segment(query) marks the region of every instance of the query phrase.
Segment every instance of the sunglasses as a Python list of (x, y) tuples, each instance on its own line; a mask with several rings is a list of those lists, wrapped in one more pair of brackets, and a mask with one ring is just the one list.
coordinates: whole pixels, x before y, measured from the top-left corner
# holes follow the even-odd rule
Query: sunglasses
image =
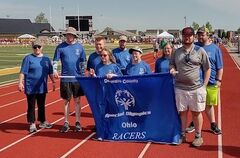
[(32, 49), (38, 49), (36, 48), (40, 49), (42, 47), (38, 45), (36, 45), (32, 47), (34, 48)]
[(190, 54), (186, 54), (188, 55), (185, 55), (185, 61), (187, 64), (190, 60)]
[(99, 56), (104, 57), (108, 56), (106, 55), (108, 54), (102, 54)]

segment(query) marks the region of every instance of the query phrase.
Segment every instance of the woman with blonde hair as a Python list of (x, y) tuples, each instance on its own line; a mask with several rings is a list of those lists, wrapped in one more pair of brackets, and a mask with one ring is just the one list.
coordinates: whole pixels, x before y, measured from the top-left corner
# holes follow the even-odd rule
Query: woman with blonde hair
[(173, 51), (173, 47), (172, 43), (168, 42), (163, 46), (163, 55), (159, 58), (156, 60), (155, 65), (155, 73), (168, 72), (170, 71), (169, 66), (169, 61), (171, 57), (171, 55)]
[(93, 76), (98, 76), (102, 77), (106, 76), (108, 78), (112, 78), (114, 76), (122, 76), (122, 74), (120, 68), (117, 66), (115, 57), (113, 56), (112, 51), (106, 48), (104, 48), (100, 55), (101, 61), (96, 67), (94, 71), (94, 69), (90, 69), (90, 75)]

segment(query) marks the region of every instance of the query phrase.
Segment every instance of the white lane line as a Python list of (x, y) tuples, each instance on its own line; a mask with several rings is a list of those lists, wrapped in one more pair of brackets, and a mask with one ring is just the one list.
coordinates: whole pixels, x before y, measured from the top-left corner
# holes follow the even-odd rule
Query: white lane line
[[(218, 127), (222, 130), (221, 124), (222, 125), (221, 110), (221, 101), (220, 97), (221, 99), (220, 94), (220, 89), (219, 87), (218, 100), (218, 104), (219, 102), (218, 107)], [(222, 134), (218, 135), (218, 158), (223, 158), (222, 147)]]
[[(7, 122), (11, 121), (22, 116), (26, 115), (28, 113), (24, 112), (26, 113), (23, 113), (14, 117), (11, 118), (2, 122), (0, 122), (0, 125)], [(46, 104), (46, 106), (44, 107), (46, 107), (53, 104), (62, 100), (63, 99), (60, 99), (56, 100), (50, 103)], [(37, 110), (37, 108), (34, 109)]]
[(94, 134), (95, 136), (95, 132), (92, 133), (87, 137), (81, 141), (75, 146), (70, 150), (62, 156), (59, 158), (65, 158), (69, 155), (79, 147), (89, 140)]
[(144, 148), (138, 157), (139, 158), (143, 158), (143, 157), (150, 146), (151, 144), (151, 142), (148, 142), (145, 146)]
[(0, 84), (0, 89), (6, 88), (12, 86), (14, 84), (15, 84), (19, 82), (17, 80), (19, 79), (17, 79), (12, 80), (7, 80), (9, 81), (0, 82), (1, 86)]
[(11, 92), (2, 94), (1, 96), (0, 94), (0, 97), (6, 96), (12, 94), (20, 92), (18, 91), (13, 91)]
[(234, 57), (233, 58), (230, 54), (230, 56), (232, 59), (234, 63), (237, 67), (240, 71), (240, 68), (237, 62)]
[[(24, 98), (19, 100), (18, 100), (14, 102), (9, 103), (4, 105), (0, 105), (0, 109), (7, 106), (20, 102), (26, 100), (26, 98)], [(56, 88), (56, 90), (60, 89), (61, 88)], [(54, 91), (50, 90), (49, 93)]]
[(25, 98), (18, 100), (4, 105), (1, 105), (0, 108), (2, 108), (13, 104), (18, 103), (22, 101), (26, 100), (26, 98)]
[[(0, 153), (1, 152), (13, 146), (26, 139), (30, 137), (35, 134), (36, 134), (42, 130), (43, 130), (43, 128), (38, 130), (36, 130), (38, 131), (30, 134), (29, 134), (22, 138), (4, 147), (0, 149)], [(53, 124), (53, 125), (60, 121), (64, 119), (64, 117), (61, 117), (61, 118), (51, 123)], [(86, 105), (81, 108), (82, 109), (83, 109), (89, 106), (89, 104)], [(76, 112), (72, 111), (74, 112), (70, 113), (70, 115), (74, 114)]]

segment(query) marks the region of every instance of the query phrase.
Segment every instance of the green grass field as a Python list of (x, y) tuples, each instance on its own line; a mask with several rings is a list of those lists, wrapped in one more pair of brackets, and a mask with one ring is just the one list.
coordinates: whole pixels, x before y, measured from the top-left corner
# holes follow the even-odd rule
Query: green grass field
[[(10, 68), (18, 66), (20, 66), (23, 58), (24, 58), (24, 56), (30, 53), (32, 53), (32, 48), (29, 46), (0, 46), (0, 69)], [(1, 75), (0, 78), (0, 85), (8, 82), (12, 82), (12, 80), (16, 80), (18, 78), (18, 74), (13, 74), (9, 75)], [(56, 46), (44, 46), (43, 49), (43, 53), (46, 54), (52, 59), (53, 57)], [(150, 44), (134, 44), (130, 43), (126, 46), (129, 48), (134, 47), (132, 46), (139, 45), (142, 49), (143, 47), (144, 52), (145, 52), (152, 49), (152, 45)], [(84, 47), (87, 56), (95, 50), (94, 45), (85, 44)], [(107, 47), (111, 49), (118, 47), (118, 44), (108, 43), (107, 42)]]

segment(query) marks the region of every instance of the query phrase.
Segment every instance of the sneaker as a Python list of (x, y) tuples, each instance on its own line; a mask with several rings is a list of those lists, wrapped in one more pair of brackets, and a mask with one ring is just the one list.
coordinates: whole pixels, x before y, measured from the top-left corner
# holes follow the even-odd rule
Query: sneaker
[(216, 123), (212, 124), (211, 125), (211, 131), (215, 134), (217, 135), (222, 134), (221, 130), (217, 127)]
[(65, 122), (63, 126), (60, 130), (61, 133), (65, 133), (69, 131), (70, 127), (69, 128), (69, 123), (67, 122)]
[(192, 121), (189, 126), (185, 129), (186, 133), (191, 133), (195, 131), (194, 123)]
[(31, 123), (33, 124), (30, 124), (29, 133), (32, 133), (37, 131), (37, 129), (35, 123)]
[(181, 143), (186, 143), (187, 142), (186, 135), (181, 135), (180, 139), (179, 140), (179, 144), (177, 145), (183, 144)]
[(49, 129), (52, 128), (52, 124), (51, 124), (46, 121), (44, 121), (44, 122), (39, 124), (39, 128), (45, 128)]
[(81, 126), (79, 122), (76, 122), (75, 125), (75, 132), (79, 132), (83, 130), (82, 129)]
[(195, 137), (194, 141), (192, 142), (192, 146), (196, 147), (200, 147), (203, 143), (203, 138), (201, 137)]

